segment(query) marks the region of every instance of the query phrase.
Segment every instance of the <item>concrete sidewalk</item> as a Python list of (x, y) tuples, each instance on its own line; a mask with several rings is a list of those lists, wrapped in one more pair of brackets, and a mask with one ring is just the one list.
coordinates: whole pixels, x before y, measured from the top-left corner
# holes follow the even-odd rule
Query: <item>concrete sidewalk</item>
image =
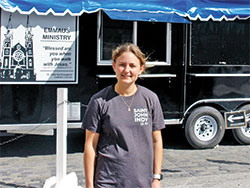
[[(177, 129), (171, 129), (167, 131), (164, 141), (164, 158), (162, 168), (162, 172), (164, 176), (162, 183), (162, 188), (196, 188), (201, 187), (208, 188), (212, 187), (217, 188), (250, 188), (250, 146), (242, 146), (237, 144), (229, 138), (224, 139), (220, 146), (214, 149), (202, 150), (195, 150), (190, 147)], [(15, 187), (26, 188), (38, 188), (42, 187), (47, 179), (56, 175), (56, 155), (55, 136), (51, 137), (37, 136), (27, 136), (17, 141), (0, 147), (0, 188), (11, 188)], [(76, 172), (80, 186), (84, 187), (83, 156), (83, 149), (84, 135), (80, 132), (70, 132), (68, 138), (67, 170), (69, 174), (71, 172)]]

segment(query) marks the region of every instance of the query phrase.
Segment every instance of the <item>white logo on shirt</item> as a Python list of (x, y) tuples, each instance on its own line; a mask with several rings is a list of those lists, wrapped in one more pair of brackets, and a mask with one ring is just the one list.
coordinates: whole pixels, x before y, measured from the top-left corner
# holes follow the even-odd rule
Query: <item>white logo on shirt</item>
[(133, 109), (134, 113), (134, 120), (135, 122), (139, 122), (141, 126), (148, 125), (148, 110), (145, 108), (135, 108)]

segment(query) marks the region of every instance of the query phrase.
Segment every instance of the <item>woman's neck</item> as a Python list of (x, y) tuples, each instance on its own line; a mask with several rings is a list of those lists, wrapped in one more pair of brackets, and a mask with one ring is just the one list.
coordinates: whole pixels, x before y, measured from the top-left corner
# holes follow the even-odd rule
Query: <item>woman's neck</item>
[(126, 85), (124, 85), (117, 83), (115, 85), (115, 91), (119, 94), (123, 96), (130, 96), (136, 93), (137, 89), (137, 88), (136, 84)]

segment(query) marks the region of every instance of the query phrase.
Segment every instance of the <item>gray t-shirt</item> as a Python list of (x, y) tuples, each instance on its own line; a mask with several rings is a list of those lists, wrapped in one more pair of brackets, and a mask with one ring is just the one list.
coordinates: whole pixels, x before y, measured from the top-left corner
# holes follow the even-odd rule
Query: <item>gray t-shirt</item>
[(97, 154), (95, 174), (95, 187), (108, 188), (150, 188), (152, 183), (153, 165), (153, 154), (152, 131), (163, 129), (165, 126), (162, 110), (157, 95), (146, 88), (138, 85), (138, 87), (133, 100), (133, 96), (126, 97), (122, 97), (128, 105), (133, 101), (131, 105), (131, 111), (128, 111), (128, 107), (124, 103), (120, 95), (114, 91), (114, 86), (108, 86), (94, 95), (91, 99), (83, 119), (83, 128), (100, 134), (97, 150)]

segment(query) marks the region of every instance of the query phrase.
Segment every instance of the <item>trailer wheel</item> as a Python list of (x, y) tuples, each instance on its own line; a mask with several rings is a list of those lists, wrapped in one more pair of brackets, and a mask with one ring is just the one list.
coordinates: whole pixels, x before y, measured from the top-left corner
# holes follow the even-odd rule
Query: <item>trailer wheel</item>
[(250, 104), (247, 105), (243, 106), (243, 107), (239, 109), (241, 110), (245, 110), (246, 112), (246, 117), (247, 125), (246, 127), (242, 127), (237, 129), (234, 129), (232, 130), (234, 138), (235, 138), (235, 140), (241, 144), (246, 145), (246, 144), (250, 144)]
[(191, 113), (187, 119), (185, 126), (185, 135), (188, 141), (194, 148), (199, 149), (213, 148), (214, 147), (221, 141), (224, 135), (225, 131), (224, 120), (220, 112), (214, 108), (207, 106), (203, 106), (205, 107), (199, 107), (192, 111)]

